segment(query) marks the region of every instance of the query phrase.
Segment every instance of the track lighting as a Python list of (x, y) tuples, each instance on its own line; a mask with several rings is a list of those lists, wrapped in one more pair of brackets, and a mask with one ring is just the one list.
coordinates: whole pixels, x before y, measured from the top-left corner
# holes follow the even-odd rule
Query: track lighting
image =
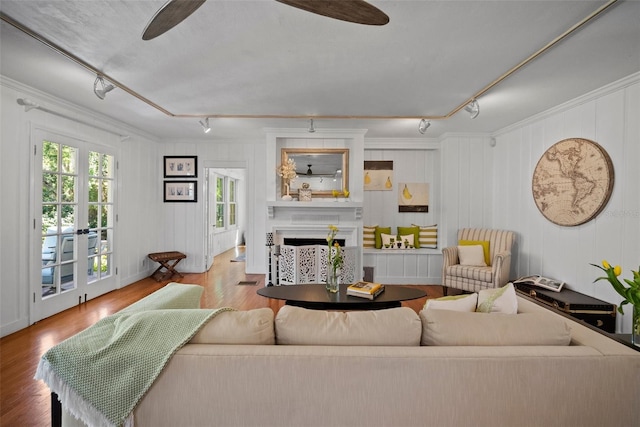
[(24, 107), (24, 111), (27, 112), (33, 109), (38, 109), (39, 105), (31, 100), (22, 98), (18, 98), (17, 101), (18, 104)]
[(204, 123), (201, 119), (199, 122), (202, 127), (205, 134), (209, 133), (211, 130), (209, 123), (209, 117), (205, 118)]
[(310, 125), (308, 131), (309, 133), (313, 133), (315, 132), (314, 123), (313, 119), (310, 119)]
[(421, 134), (424, 134), (430, 126), (431, 125), (430, 121), (426, 120), (427, 119), (422, 119), (419, 123), (418, 129)]
[[(104, 100), (107, 93), (114, 89), (115, 87), (114, 85), (110, 84), (106, 85), (102, 76), (98, 75), (95, 80), (94, 83), (94, 92), (97, 97), (102, 100)], [(98, 88), (98, 83), (100, 83), (100, 88)]]
[(468, 112), (470, 115), (471, 119), (475, 119), (479, 114), (479, 105), (477, 100), (473, 99), (468, 105), (464, 107), (464, 110)]

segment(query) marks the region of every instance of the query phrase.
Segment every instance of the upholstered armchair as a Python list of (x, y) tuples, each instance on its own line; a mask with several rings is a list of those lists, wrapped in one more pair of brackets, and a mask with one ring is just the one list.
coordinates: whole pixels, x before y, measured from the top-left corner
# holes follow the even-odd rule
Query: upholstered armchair
[(509, 280), (511, 261), (511, 251), (515, 237), (512, 231), (485, 229), (466, 228), (458, 230), (458, 244), (473, 245), (477, 243), (484, 246), (484, 260), (489, 261), (486, 266), (468, 265), (462, 265), (459, 258), (458, 245), (450, 247), (443, 248), (442, 285), (446, 296), (448, 288), (454, 288), (472, 292), (476, 292), (483, 289), (503, 287)]

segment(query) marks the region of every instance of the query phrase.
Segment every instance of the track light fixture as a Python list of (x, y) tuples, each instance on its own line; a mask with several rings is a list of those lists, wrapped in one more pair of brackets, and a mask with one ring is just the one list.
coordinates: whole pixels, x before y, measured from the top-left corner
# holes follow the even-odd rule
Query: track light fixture
[(308, 131), (309, 133), (313, 133), (315, 132), (314, 123), (313, 119), (310, 119), (310, 125)]
[(211, 130), (209, 123), (209, 117), (205, 118), (204, 123), (201, 119), (199, 122), (202, 127), (205, 134), (209, 133)]
[(418, 129), (421, 134), (424, 134), (430, 126), (431, 125), (430, 121), (426, 120), (427, 119), (422, 119), (419, 123)]
[[(104, 100), (107, 93), (114, 89), (116, 87), (115, 86), (111, 84), (105, 85), (105, 83), (103, 77), (99, 75), (97, 75), (96, 79), (94, 82), (94, 92), (97, 97), (102, 100)], [(100, 88), (97, 87), (100, 82)]]
[(475, 119), (479, 114), (479, 104), (477, 100), (473, 99), (468, 105), (464, 107), (464, 110), (468, 112), (470, 115), (471, 119)]

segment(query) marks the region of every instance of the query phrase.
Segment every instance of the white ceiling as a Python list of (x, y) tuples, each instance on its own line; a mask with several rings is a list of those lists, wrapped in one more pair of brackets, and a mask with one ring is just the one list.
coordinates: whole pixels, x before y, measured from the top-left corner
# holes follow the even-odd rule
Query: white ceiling
[[(0, 28), (0, 71), (5, 76), (136, 127), (162, 139), (193, 138), (263, 137), (263, 128), (305, 128), (313, 116), (316, 129), (331, 128), (368, 129), (366, 137), (418, 137), (418, 117), (446, 117), (500, 77), (604, 5), (605, 1), (534, 0), (485, 1), (377, 0), (370, 2), (389, 15), (391, 23), (380, 27), (348, 23), (308, 13), (271, 0), (210, 0), (175, 28), (151, 41), (141, 40), (142, 29), (165, 0), (1, 0), (0, 9), (4, 18), (14, 20), (102, 72), (118, 86), (124, 86), (169, 112), (164, 113), (119, 88), (100, 101), (93, 93), (95, 74), (3, 21)], [(446, 132), (492, 132), (640, 70), (640, 1), (620, 1), (538, 57), (478, 97), (481, 113), (473, 121), (463, 109), (449, 118), (435, 119), (423, 137), (437, 137)], [(204, 136), (196, 116), (304, 116), (299, 118), (211, 118), (212, 132)], [(357, 116), (412, 117), (408, 119), (330, 119), (326, 116)]]

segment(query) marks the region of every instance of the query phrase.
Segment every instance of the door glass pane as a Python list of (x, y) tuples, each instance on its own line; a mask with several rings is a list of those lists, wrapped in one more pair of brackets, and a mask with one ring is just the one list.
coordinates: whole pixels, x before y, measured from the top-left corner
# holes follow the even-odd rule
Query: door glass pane
[(77, 211), (77, 202), (76, 192), (78, 179), (77, 172), (77, 160), (78, 152), (76, 148), (51, 141), (43, 141), (42, 147), (43, 153), (42, 164), (43, 168), (42, 183), (42, 214), (41, 218), (42, 230), (41, 267), (42, 298), (48, 298), (75, 289), (77, 285), (75, 278), (77, 245), (75, 232)]
[(89, 158), (89, 200), (88, 213), (90, 233), (90, 239), (95, 235), (95, 244), (90, 240), (88, 257), (89, 265), (89, 283), (111, 275), (111, 269), (113, 229), (113, 217), (112, 217), (114, 178), (113, 170), (114, 160), (113, 156), (91, 151)]

